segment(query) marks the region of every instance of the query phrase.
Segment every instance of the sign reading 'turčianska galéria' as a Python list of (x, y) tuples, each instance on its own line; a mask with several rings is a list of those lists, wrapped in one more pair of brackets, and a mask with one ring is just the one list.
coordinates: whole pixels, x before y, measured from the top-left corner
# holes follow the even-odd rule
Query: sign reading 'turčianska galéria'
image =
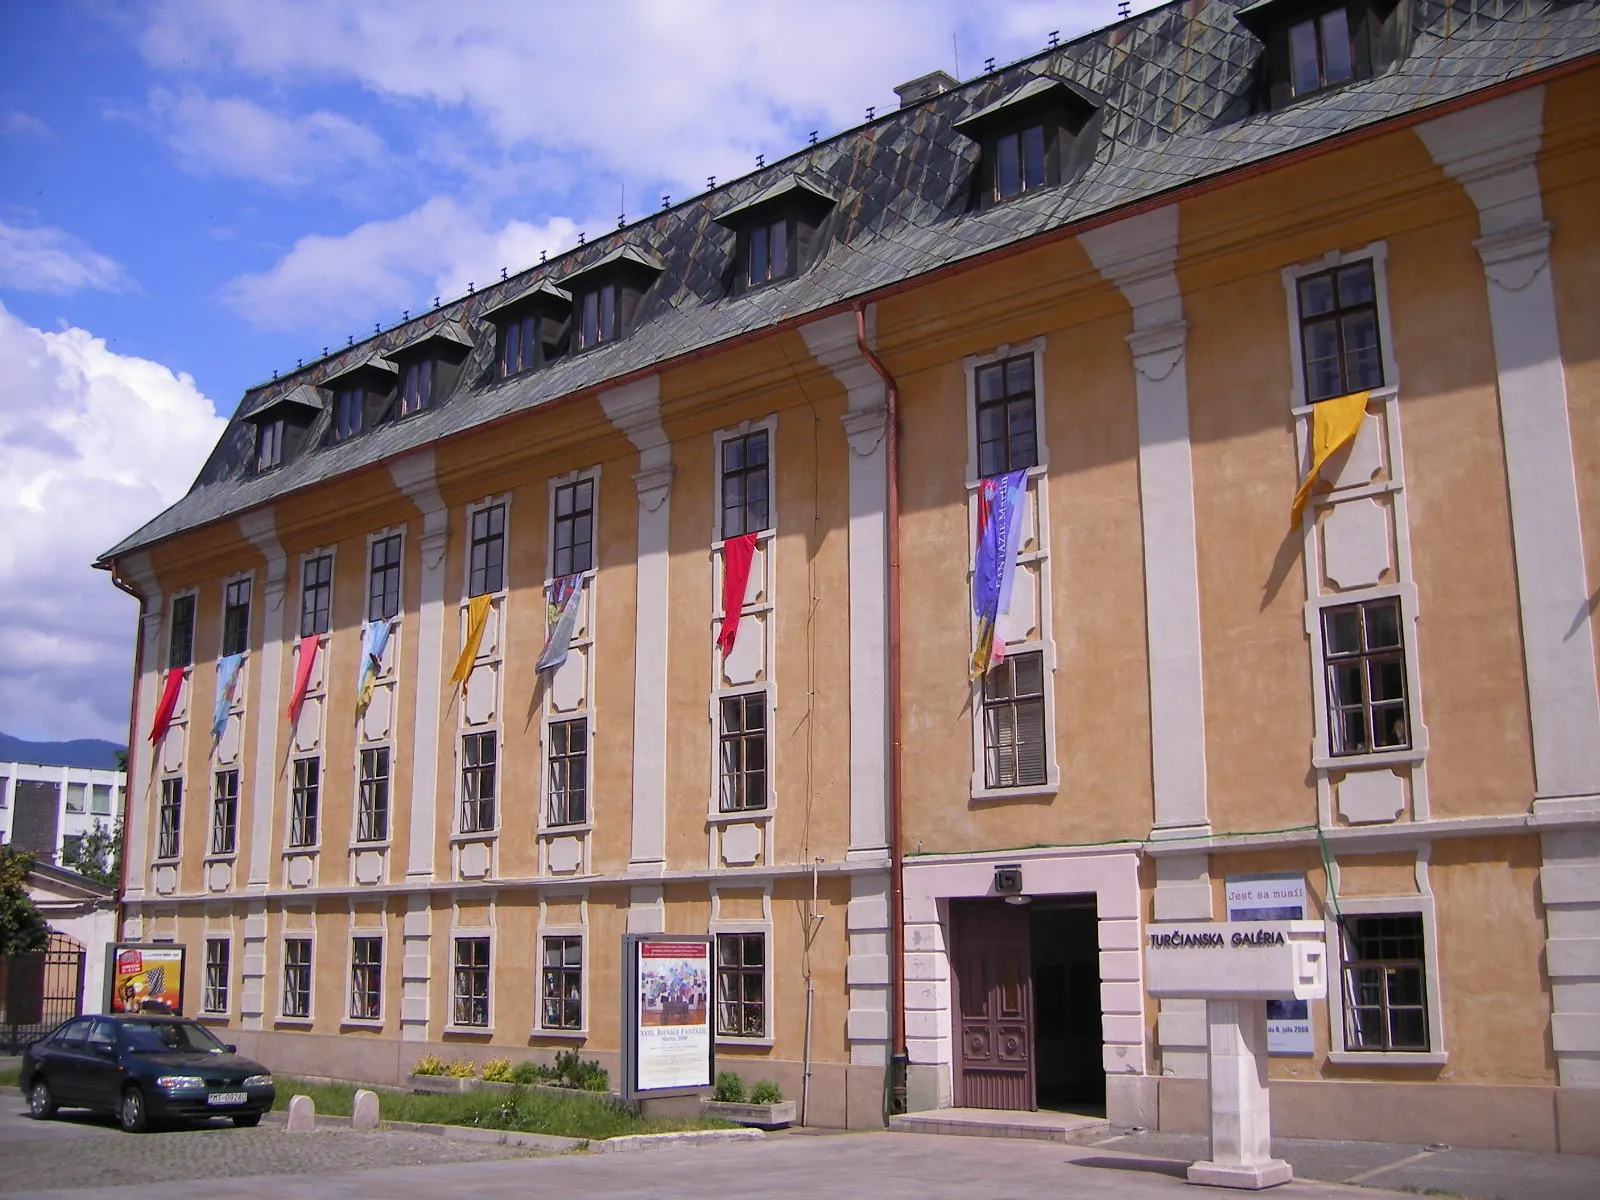
[(1144, 948), (1145, 981), (1148, 994), (1160, 998), (1255, 999), (1313, 999), (1326, 994), (1324, 928), (1321, 922), (1298, 920), (1258, 922), (1181, 922), (1147, 930)]
[(1148, 936), (1148, 944), (1151, 948), (1206, 947), (1284, 945), (1286, 940), (1281, 930), (1258, 929), (1250, 931), (1234, 931), (1230, 939), (1218, 932), (1201, 932), (1197, 933), (1181, 931), (1166, 933), (1151, 932)]

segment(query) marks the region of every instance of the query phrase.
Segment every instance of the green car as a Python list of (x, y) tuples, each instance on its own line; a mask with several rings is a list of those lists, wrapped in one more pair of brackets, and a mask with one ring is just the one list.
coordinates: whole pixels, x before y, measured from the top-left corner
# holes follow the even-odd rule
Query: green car
[(49, 1119), (59, 1107), (83, 1107), (115, 1114), (123, 1130), (141, 1133), (156, 1123), (227, 1117), (237, 1126), (256, 1126), (276, 1098), (272, 1077), (261, 1064), (238, 1055), (234, 1046), (219, 1042), (205, 1027), (185, 1018), (149, 1015), (84, 1016), (70, 1020), (24, 1052), (19, 1083), (35, 1119)]

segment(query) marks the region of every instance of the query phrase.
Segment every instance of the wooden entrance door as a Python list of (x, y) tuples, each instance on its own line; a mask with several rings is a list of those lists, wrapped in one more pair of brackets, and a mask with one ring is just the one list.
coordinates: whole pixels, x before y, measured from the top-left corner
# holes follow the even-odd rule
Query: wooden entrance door
[(1030, 929), (1027, 909), (994, 901), (952, 902), (954, 944), (954, 992), (957, 1051), (956, 1104), (979, 1108), (1032, 1110), (1036, 1108), (1032, 984), (1029, 945)]

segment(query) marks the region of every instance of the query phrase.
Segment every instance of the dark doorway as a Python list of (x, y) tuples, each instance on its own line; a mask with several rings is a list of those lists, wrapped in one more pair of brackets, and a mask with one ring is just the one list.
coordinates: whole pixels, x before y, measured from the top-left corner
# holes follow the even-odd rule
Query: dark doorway
[(951, 901), (951, 915), (954, 946), (952, 984), (956, 1040), (955, 1100), (958, 1106), (999, 1109), (1035, 1109), (1032, 1021), (1032, 974), (1029, 961), (1030, 927), (1028, 908), (995, 900)]
[(1037, 1107), (1052, 1108), (1104, 1105), (1105, 1092), (1097, 914), (1094, 896), (1039, 900), (1030, 905), (1030, 954), (1033, 976), (1036, 1097)]

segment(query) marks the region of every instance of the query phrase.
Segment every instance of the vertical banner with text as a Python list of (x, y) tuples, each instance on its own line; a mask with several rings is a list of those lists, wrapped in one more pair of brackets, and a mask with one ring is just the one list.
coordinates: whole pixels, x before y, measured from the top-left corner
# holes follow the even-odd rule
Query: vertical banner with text
[[(1226, 876), (1225, 883), (1228, 921), (1269, 921), (1305, 919), (1307, 909), (1305, 877), (1299, 874), (1249, 876)], [(1268, 1000), (1268, 1053), (1272, 1055), (1313, 1055), (1313, 1040), (1308, 1000)]]
[(636, 934), (630, 938), (634, 955), (630, 998), (632, 1055), (631, 1090), (638, 1093), (659, 1093), (667, 1089), (698, 1089), (712, 1084), (713, 1042), (711, 1024), (711, 949), (709, 937)]

